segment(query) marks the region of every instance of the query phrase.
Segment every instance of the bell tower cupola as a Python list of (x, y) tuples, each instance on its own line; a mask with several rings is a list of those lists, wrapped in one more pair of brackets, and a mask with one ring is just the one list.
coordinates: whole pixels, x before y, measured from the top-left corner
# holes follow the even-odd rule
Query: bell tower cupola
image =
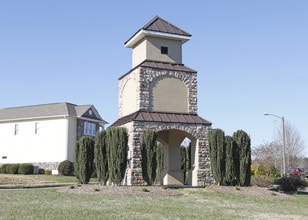
[(132, 48), (132, 66), (133, 68), (141, 63), (145, 60), (150, 60), (182, 64), (182, 44), (190, 40), (191, 34), (188, 33), (168, 22), (156, 15), (153, 19), (135, 33), (129, 40), (125, 42), (125, 47)]

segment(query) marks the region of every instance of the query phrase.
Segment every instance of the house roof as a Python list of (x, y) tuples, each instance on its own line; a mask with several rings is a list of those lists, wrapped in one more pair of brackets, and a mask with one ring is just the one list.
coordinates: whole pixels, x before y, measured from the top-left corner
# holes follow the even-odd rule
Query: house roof
[(135, 121), (146, 122), (154, 122), (173, 123), (179, 123), (196, 124), (211, 125), (212, 123), (204, 119), (196, 114), (178, 113), (160, 112), (155, 112), (141, 111), (141, 110), (128, 115), (123, 117), (119, 119), (111, 125), (111, 127), (124, 125), (125, 124), (129, 122)]
[(183, 64), (174, 63), (158, 61), (150, 60), (146, 60), (132, 69), (130, 71), (119, 78), (120, 79), (122, 78), (137, 68), (142, 67), (149, 68), (153, 68), (165, 70), (176, 71), (192, 73), (196, 73), (197, 71), (192, 69), (188, 67)]
[(181, 29), (167, 21), (158, 16), (156, 16), (141, 28), (130, 38), (124, 43), (125, 47), (129, 47), (132, 48), (138, 41), (146, 36), (153, 36), (167, 38), (175, 39), (180, 40), (184, 43), (190, 39), (191, 35), (187, 32)]
[(65, 116), (82, 117), (90, 109), (93, 111), (96, 117), (101, 123), (106, 124), (107, 122), (103, 120), (93, 105), (77, 105), (69, 103), (64, 102), (62, 103), (56, 103), (37, 105), (17, 107), (8, 108), (0, 109), (0, 121), (21, 120), (39, 118), (63, 117)]

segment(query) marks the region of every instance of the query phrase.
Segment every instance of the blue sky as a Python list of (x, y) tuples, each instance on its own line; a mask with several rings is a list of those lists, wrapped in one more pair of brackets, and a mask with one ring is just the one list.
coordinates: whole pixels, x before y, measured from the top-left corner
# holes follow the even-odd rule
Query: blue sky
[(308, 0), (288, 1), (282, 0), (228, 1), (162, 1), (85, 1), (67, 0), (41, 1), (37, 0), (17, 1), (2, 0), (0, 4), (0, 108), (59, 102), (70, 102), (76, 104), (94, 104), (102, 116), (110, 124), (118, 118), (118, 78), (131, 69), (131, 49), (124, 47), (124, 43), (140, 28), (155, 16), (159, 16), (192, 34), (191, 40), (183, 45), (183, 64), (198, 71), (198, 114), (213, 123), (213, 128), (222, 128), (228, 136), (239, 129), (245, 130), (252, 138), (252, 147), (274, 139), (274, 129), (280, 128), (280, 121), (273, 122), (276, 118), (263, 116), (264, 111), (282, 116), (298, 130), (308, 146), (308, 27)]

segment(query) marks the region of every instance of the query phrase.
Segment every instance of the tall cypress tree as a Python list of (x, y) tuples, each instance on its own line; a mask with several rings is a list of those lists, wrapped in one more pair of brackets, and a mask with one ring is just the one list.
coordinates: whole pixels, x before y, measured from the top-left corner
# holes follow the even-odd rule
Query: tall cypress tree
[(85, 136), (80, 139), (76, 145), (75, 154), (76, 152), (76, 161), (77, 165), (75, 166), (76, 170), (75, 169), (76, 176), (79, 182), (83, 184), (87, 184), (90, 180), (93, 170), (94, 150), (94, 141), (92, 138)]
[(225, 181), (227, 185), (236, 185), (237, 183), (238, 176), (236, 170), (236, 165), (237, 163), (236, 158), (237, 158), (236, 154), (237, 150), (236, 151), (237, 146), (235, 141), (234, 140), (231, 136), (227, 136), (225, 137), (226, 149), (226, 164), (225, 177)]
[(79, 162), (80, 146), (79, 141), (77, 141), (75, 147), (75, 157), (74, 170), (74, 174), (77, 179), (77, 180), (80, 184), (79, 168), (79, 164), (81, 162)]
[(157, 161), (156, 178), (156, 182), (160, 183), (161, 181), (161, 172), (163, 168), (164, 152), (164, 146), (160, 143), (158, 143), (157, 146), (156, 161)]
[(96, 166), (97, 176), (98, 180), (101, 184), (106, 185), (108, 178), (108, 163), (107, 156), (106, 137), (106, 131), (99, 131), (101, 132), (97, 132), (95, 139), (95, 146), (94, 151)]
[(126, 168), (127, 164), (128, 139), (128, 137), (127, 132), (125, 128), (117, 127), (113, 127), (115, 128), (109, 128), (106, 133), (107, 147), (108, 168), (109, 176), (109, 180), (114, 183), (118, 185), (120, 185), (125, 175)]
[(141, 144), (142, 164), (142, 172), (143, 178), (148, 185), (152, 185), (154, 182), (156, 177), (157, 167), (157, 159), (156, 155), (157, 141), (156, 142), (157, 137), (156, 132), (152, 130), (143, 130), (143, 132), (141, 140)]
[(224, 136), (224, 132), (220, 129), (214, 129), (209, 132), (209, 146), (211, 162), (211, 168), (213, 176), (219, 186), (222, 182), (224, 178), (225, 174), (225, 149)]
[(239, 164), (239, 169), (238, 167), (239, 173), (239, 181), (241, 186), (248, 186), (250, 185), (251, 177), (251, 141), (249, 136), (246, 132), (242, 130), (238, 130), (233, 134), (233, 138), (237, 144), (238, 148)]

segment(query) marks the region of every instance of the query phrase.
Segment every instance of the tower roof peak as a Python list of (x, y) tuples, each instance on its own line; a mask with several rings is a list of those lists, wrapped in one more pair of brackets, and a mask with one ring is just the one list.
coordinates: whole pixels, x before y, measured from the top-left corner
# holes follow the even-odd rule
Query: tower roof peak
[(190, 39), (191, 35), (187, 32), (181, 29), (160, 17), (156, 16), (152, 19), (145, 25), (141, 28), (128, 40), (124, 43), (126, 48), (127, 47), (132, 48), (137, 42), (146, 36), (153, 36), (162, 38), (166, 38), (180, 40), (184, 43)]

